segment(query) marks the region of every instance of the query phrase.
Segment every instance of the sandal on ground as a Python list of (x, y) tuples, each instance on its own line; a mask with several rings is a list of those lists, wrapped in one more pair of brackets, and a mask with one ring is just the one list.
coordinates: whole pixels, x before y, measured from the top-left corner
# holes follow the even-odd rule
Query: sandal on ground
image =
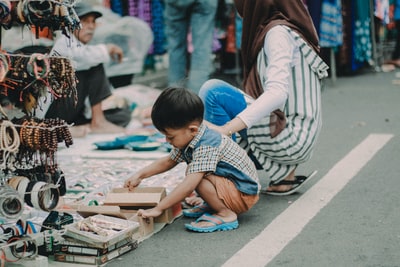
[(197, 218), (203, 215), (204, 213), (212, 211), (208, 204), (204, 202), (203, 204), (199, 205), (193, 207), (188, 209), (184, 209), (182, 212), (185, 217), (193, 218)]
[(205, 227), (198, 227), (191, 224), (185, 224), (186, 229), (197, 232), (207, 232), (222, 231), (226, 231), (235, 229), (239, 227), (239, 225), (238, 220), (237, 220), (230, 222), (226, 222), (222, 219), (208, 213), (205, 213), (195, 221), (197, 223), (203, 221), (209, 222), (215, 225), (211, 226)]
[(275, 184), (271, 184), (274, 186), (285, 185), (292, 185), (292, 186), (289, 190), (283, 191), (263, 190), (261, 190), (261, 193), (270, 195), (279, 196), (283, 196), (290, 195), (295, 193), (308, 181), (318, 172), (316, 170), (307, 176), (295, 176), (295, 180), (291, 181), (285, 180), (283, 180)]

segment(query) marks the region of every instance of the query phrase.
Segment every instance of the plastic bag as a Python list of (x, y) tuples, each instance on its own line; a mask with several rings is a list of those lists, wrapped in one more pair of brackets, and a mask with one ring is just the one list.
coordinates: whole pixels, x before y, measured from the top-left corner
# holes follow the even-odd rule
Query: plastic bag
[(113, 43), (123, 48), (124, 56), (122, 63), (112, 62), (104, 65), (107, 76), (110, 77), (137, 73), (141, 73), (143, 70), (145, 60), (154, 38), (151, 28), (146, 22), (138, 18), (129, 16), (124, 16), (122, 17), (106, 8), (101, 8), (100, 11), (104, 15), (97, 20), (97, 27), (93, 38), (91, 44), (105, 43), (103, 44)]

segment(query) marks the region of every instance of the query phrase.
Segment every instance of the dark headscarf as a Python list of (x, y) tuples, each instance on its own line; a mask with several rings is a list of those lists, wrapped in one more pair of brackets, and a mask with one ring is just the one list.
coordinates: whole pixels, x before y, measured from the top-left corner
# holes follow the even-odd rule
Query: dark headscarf
[(264, 90), (259, 80), (256, 68), (256, 63), (257, 57), (264, 44), (264, 39), (267, 32), (273, 27), (277, 25), (286, 25), (301, 35), (317, 53), (319, 52), (318, 37), (311, 18), (302, 0), (235, 0), (235, 5), (238, 12), (243, 19), (242, 38), (241, 46), (242, 50), (242, 56), (244, 67), (244, 91), (255, 98), (262, 94)]

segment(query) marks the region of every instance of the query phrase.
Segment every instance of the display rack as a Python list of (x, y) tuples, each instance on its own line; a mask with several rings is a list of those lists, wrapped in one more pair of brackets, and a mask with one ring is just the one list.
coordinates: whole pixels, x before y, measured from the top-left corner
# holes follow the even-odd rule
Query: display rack
[[(45, 101), (63, 98), (76, 98), (76, 82), (75, 72), (69, 59), (61, 57), (52, 57), (47, 54), (35, 53), (27, 55), (16, 52), (4, 51), (0, 49), (0, 94), (10, 99), (15, 106), (12, 110), (0, 107), (0, 218), (0, 265), (9, 262), (32, 258), (37, 255), (41, 245), (46, 245), (49, 238), (54, 239), (56, 233), (49, 231), (38, 232), (32, 222), (26, 221), (21, 218), (25, 205), (41, 211), (50, 212), (56, 207), (60, 198), (66, 191), (65, 179), (63, 173), (57, 165), (56, 152), (60, 143), (64, 143), (68, 148), (73, 142), (68, 123), (60, 119), (40, 119), (35, 117), (35, 111), (38, 107), (39, 99), (45, 97), (49, 92), (52, 98)], [(10, 1), (0, 0), (0, 32), (18, 26), (29, 27), (38, 39), (39, 32), (46, 28), (50, 31), (60, 31), (67, 36), (72, 32), (80, 27), (80, 21), (74, 9), (75, 0), (30, 0)]]

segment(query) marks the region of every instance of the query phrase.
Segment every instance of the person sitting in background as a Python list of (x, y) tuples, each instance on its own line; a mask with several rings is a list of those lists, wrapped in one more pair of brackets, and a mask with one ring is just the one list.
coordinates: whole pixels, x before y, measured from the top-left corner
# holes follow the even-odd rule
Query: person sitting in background
[[(122, 109), (120, 113), (109, 115), (105, 114), (102, 108), (102, 101), (112, 95), (111, 86), (104, 70), (103, 63), (113, 60), (116, 62), (121, 62), (123, 56), (123, 52), (121, 48), (114, 44), (100, 44), (92, 45), (88, 44), (93, 37), (94, 32), (96, 28), (96, 19), (103, 15), (90, 4), (82, 1), (76, 4), (74, 8), (80, 19), (81, 25), (81, 29), (75, 30), (69, 37), (63, 34), (56, 40), (49, 56), (63, 56), (71, 59), (76, 71), (77, 82), (77, 102), (75, 106), (75, 99), (63, 99), (59, 101), (56, 100), (51, 103), (47, 110), (42, 104), (37, 110), (37, 117), (41, 112), (45, 113), (44, 117), (49, 118), (59, 118), (63, 119), (68, 123), (73, 123), (75, 126), (71, 128), (71, 132), (75, 137), (84, 136), (87, 132), (96, 133), (121, 133), (125, 131), (124, 127), (130, 122), (130, 113), (129, 109)], [(85, 110), (87, 106), (85, 102), (87, 98), (90, 102), (91, 116)]]
[(157, 99), (153, 106), (151, 115), (154, 125), (166, 138), (173, 148), (169, 155), (155, 161), (137, 172), (125, 181), (124, 186), (132, 190), (140, 184), (141, 180), (169, 170), (182, 162), (187, 162), (186, 178), (154, 208), (146, 210), (139, 209), (138, 215), (145, 218), (160, 216), (164, 210), (183, 200), (195, 190), (206, 203), (183, 212), (185, 216), (194, 218), (199, 217), (196, 221), (184, 226), (189, 230), (199, 232), (207, 232), (231, 230), (238, 227), (237, 215), (247, 211), (258, 201), (260, 186), (255, 166), (244, 150), (228, 137), (208, 128), (203, 122), (204, 105), (198, 95), (187, 89), (170, 87), (164, 90)]

